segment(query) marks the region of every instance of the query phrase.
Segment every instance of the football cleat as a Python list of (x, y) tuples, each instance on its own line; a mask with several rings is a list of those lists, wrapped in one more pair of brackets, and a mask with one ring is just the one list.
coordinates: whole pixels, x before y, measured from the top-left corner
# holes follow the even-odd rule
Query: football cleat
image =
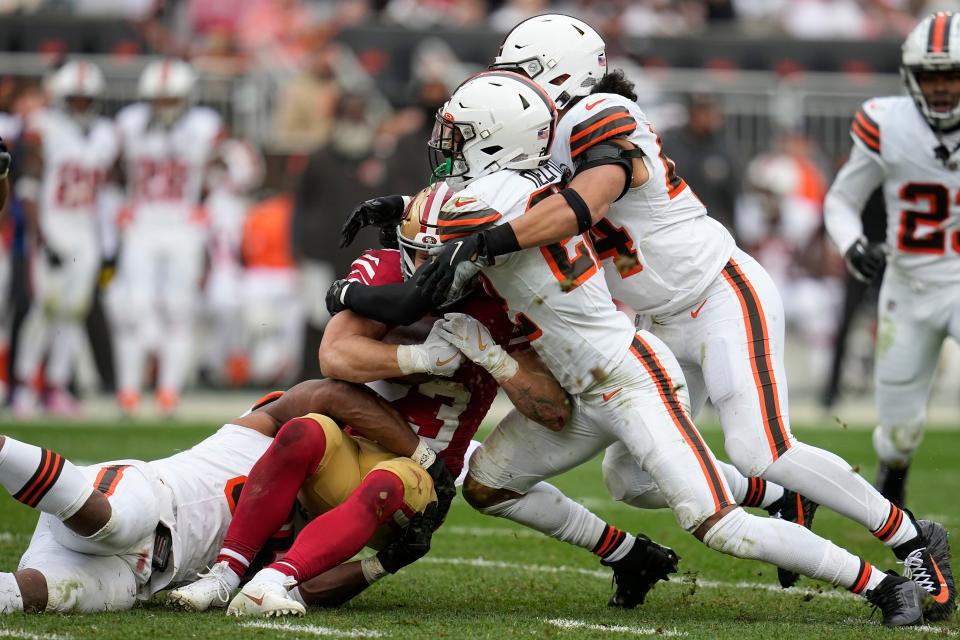
[(77, 418), (81, 412), (81, 407), (79, 402), (74, 396), (64, 389), (53, 389), (49, 394), (46, 403), (46, 409), (53, 415), (66, 418)]
[(15, 386), (12, 402), (12, 408), (15, 419), (24, 420), (32, 419), (36, 415), (38, 404), (38, 398), (33, 389), (26, 385)]
[(910, 466), (900, 468), (894, 468), (887, 465), (881, 461), (878, 466), (875, 482), (875, 488), (887, 499), (902, 509), (905, 507), (905, 499), (906, 477)]
[(227, 610), (227, 615), (258, 617), (301, 616), (305, 615), (305, 606), (290, 596), (288, 591), (297, 583), (293, 578), (284, 576), (282, 581), (275, 578), (283, 575), (273, 569), (265, 569), (260, 572), (248, 583), (241, 590), (230, 603)]
[(601, 564), (613, 568), (613, 580), (617, 589), (608, 602), (608, 606), (631, 609), (644, 602), (646, 595), (659, 580), (669, 581), (668, 575), (678, 570), (679, 556), (671, 549), (653, 542), (646, 535), (638, 534), (633, 547), (622, 559), (611, 562), (601, 559)]
[(205, 573), (198, 574), (199, 580), (171, 591), (167, 600), (173, 607), (188, 611), (205, 611), (211, 607), (223, 608), (227, 606), (233, 593), (239, 584), (240, 579), (229, 567), (227, 561), (222, 561), (215, 564)]
[[(811, 500), (793, 491), (785, 489), (782, 497), (770, 505), (766, 509), (771, 517), (783, 519), (811, 529), (816, 510), (819, 505)], [(778, 581), (783, 588), (789, 588), (795, 585), (799, 578), (799, 574), (782, 568), (778, 568)]]
[(919, 541), (911, 541), (894, 549), (904, 568), (905, 575), (920, 586), (931, 597), (924, 610), (925, 618), (929, 621), (941, 621), (950, 617), (955, 607), (956, 592), (950, 557), (950, 549), (947, 531), (941, 524), (926, 520), (920, 520), (915, 523), (920, 534)]
[(893, 572), (889, 572), (878, 586), (864, 594), (867, 600), (882, 612), (883, 618), (883, 625), (889, 627), (896, 627), (922, 624), (924, 620), (922, 604), (925, 596), (924, 590), (915, 582), (905, 577), (900, 576)]

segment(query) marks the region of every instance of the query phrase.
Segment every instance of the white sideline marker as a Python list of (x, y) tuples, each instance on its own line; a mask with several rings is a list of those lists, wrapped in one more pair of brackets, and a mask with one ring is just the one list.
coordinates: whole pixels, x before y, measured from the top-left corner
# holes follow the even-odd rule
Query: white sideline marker
[(13, 638), (25, 640), (69, 640), (69, 637), (52, 634), (40, 634), (14, 629), (0, 629), (0, 638)]
[[(544, 573), (571, 573), (609, 580), (611, 574), (607, 571), (560, 565), (540, 565), (489, 560), (482, 558), (460, 558), (436, 557), (428, 555), (417, 562), (419, 563), (440, 564), (496, 569), (505, 569)], [(774, 593), (792, 596), (801, 595), (811, 595), (815, 597), (853, 599), (859, 596), (843, 591), (818, 591), (814, 589), (796, 588), (783, 589), (777, 585), (745, 581), (720, 581), (695, 579), (695, 583), (698, 588), (729, 588), (762, 590)], [(670, 581), (674, 584), (687, 585), (694, 584), (693, 580), (682, 578), (674, 578)]]
[(650, 627), (634, 627), (619, 625), (613, 625), (589, 623), (585, 621), (568, 619), (545, 619), (544, 622), (562, 629), (581, 629), (646, 636), (675, 637), (681, 637), (689, 635), (686, 632), (675, 630)]
[(282, 623), (254, 621), (241, 624), (240, 626), (246, 628), (268, 629), (271, 630), (322, 636), (348, 638), (377, 638), (385, 636), (381, 631), (357, 629), (345, 630), (312, 625), (300, 625), (288, 623)]

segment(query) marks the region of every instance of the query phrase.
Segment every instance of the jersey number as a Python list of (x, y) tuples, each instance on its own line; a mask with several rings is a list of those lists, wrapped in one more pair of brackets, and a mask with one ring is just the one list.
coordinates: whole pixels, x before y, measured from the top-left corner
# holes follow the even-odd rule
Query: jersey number
[(65, 209), (86, 208), (94, 206), (96, 199), (97, 188), (102, 174), (98, 170), (71, 163), (65, 163), (59, 169), (55, 194), (56, 205)]
[(674, 199), (687, 186), (685, 182), (676, 172), (676, 163), (664, 154), (661, 140), (658, 135), (654, 133), (652, 127), (648, 127), (651, 133), (655, 135), (657, 144), (659, 151), (659, 158), (663, 166), (665, 173), (665, 181), (669, 199)]
[(631, 235), (622, 227), (618, 227), (611, 223), (608, 219), (604, 218), (597, 222), (590, 231), (590, 236), (599, 260), (612, 259), (614, 267), (622, 278), (626, 278), (642, 271), (644, 266), (640, 263)]
[(412, 388), (404, 400), (410, 401), (416, 412), (425, 416), (422, 420), (418, 420), (417, 432), (419, 436), (442, 441), (450, 439), (459, 426), (461, 416), (467, 408), (471, 398), (471, 392), (462, 384), (448, 380), (431, 380)]
[(247, 476), (238, 476), (228, 480), (225, 485), (224, 490), (224, 494), (231, 514), (235, 513), (243, 488), (247, 479)]
[[(562, 290), (567, 293), (579, 286), (597, 272), (598, 264), (588, 241), (582, 238), (571, 247), (569, 245), (577, 237), (571, 237), (557, 243), (540, 247), (541, 251), (548, 265), (560, 284)], [(557, 192), (555, 185), (549, 185), (531, 194), (527, 204), (526, 212), (543, 199)], [(568, 248), (572, 249), (574, 253), (572, 258), (569, 253)]]
[[(950, 212), (950, 192), (944, 185), (933, 183), (908, 183), (901, 188), (900, 193), (901, 199), (912, 204), (927, 203), (924, 211), (904, 210), (901, 215), (900, 227), (898, 231), (898, 248), (905, 253), (912, 253), (942, 255), (946, 248), (946, 233), (942, 230), (929, 230), (938, 226), (948, 219)], [(951, 242), (954, 250), (960, 251), (960, 230), (951, 234)], [(925, 227), (926, 234), (917, 235), (919, 227)], [(956, 203), (960, 205), (960, 191), (956, 198)]]
[(136, 169), (137, 183), (136, 191), (138, 199), (145, 201), (168, 200), (176, 201), (184, 199), (188, 177), (188, 170), (187, 166), (175, 160), (159, 160), (142, 159), (138, 161)]

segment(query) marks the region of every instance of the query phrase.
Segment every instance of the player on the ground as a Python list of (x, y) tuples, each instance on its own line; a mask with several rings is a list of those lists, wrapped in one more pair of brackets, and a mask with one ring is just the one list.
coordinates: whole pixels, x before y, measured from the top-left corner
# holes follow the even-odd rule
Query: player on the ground
[[(539, 429), (561, 430), (570, 414), (566, 394), (528, 346), (511, 348), (512, 356), (505, 352), (514, 330), (499, 300), (478, 289), (447, 305), (462, 312), (485, 352), (496, 360), (478, 365), (464, 361), (458, 350), (432, 334), (422, 347), (406, 345), (433, 330), (435, 318), (409, 325), (420, 317), (397, 306), (386, 324), (345, 311), (334, 316), (326, 330), (319, 354), (324, 375), (367, 383), (394, 406), (456, 476), (461, 472), (468, 445), (493, 401), (498, 382), (521, 412), (540, 422)], [(211, 575), (171, 594), (178, 603), (195, 611), (226, 604), (226, 597), (238, 584), (248, 562), (287, 513), (303, 480), (303, 469), (328, 468), (323, 447), (310, 446), (310, 440), (323, 437), (323, 431), (304, 432), (305, 446), (297, 452), (310, 460), (291, 464), (268, 451), (249, 478), (249, 488), (263, 480), (263, 498), (252, 503), (245, 495)], [(643, 536), (635, 537), (607, 524), (548, 485), (551, 503), (544, 506), (565, 514), (571, 510), (581, 515), (561, 539), (594, 551), (614, 570), (619, 591), (633, 590), (641, 599), (654, 582), (676, 567), (676, 555)], [(355, 261), (345, 283), (382, 285), (374, 291), (415, 290), (415, 282), (409, 279), (418, 264), (427, 258), (426, 247), (417, 241), (434, 235), (420, 233), (421, 211), (440, 207), (443, 201), (427, 188), (414, 198), (404, 223), (397, 229), (403, 249), (367, 251)], [(346, 601), (394, 568), (369, 560), (344, 565), (290, 592), (290, 598), (306, 604)], [(267, 573), (257, 578), (283, 584), (288, 574), (299, 580), (342, 560), (316, 525), (312, 541), (304, 530), (296, 544), (312, 550), (313, 562), (300, 561), (296, 567), (277, 565), (281, 574)], [(251, 582), (234, 600), (229, 611), (241, 614), (268, 614), (272, 611), (301, 611), (297, 606), (277, 598), (258, 606), (245, 595), (248, 591), (257, 599), (262, 586)], [(311, 479), (308, 484), (317, 496), (331, 493), (325, 480)], [(428, 367), (429, 378), (407, 376)], [(354, 542), (367, 540), (356, 536)]]
[[(561, 114), (552, 159), (574, 177), (566, 189), (542, 201), (522, 218), (444, 246), (424, 281), (429, 288), (452, 278), (458, 267), (480, 256), (489, 259), (521, 249), (548, 245), (590, 228), (598, 255), (610, 265), (605, 275), (613, 295), (639, 312), (684, 365), (696, 412), (708, 396), (718, 411), (729, 457), (744, 476), (765, 478), (857, 521), (892, 550), (905, 567), (932, 595), (931, 621), (949, 616), (954, 607), (955, 594), (946, 529), (937, 522), (918, 522), (880, 494), (837, 455), (798, 441), (791, 433), (787, 416), (787, 387), (783, 359), (784, 323), (781, 297), (763, 268), (736, 246), (730, 233), (711, 217), (676, 171), (621, 72), (607, 74), (603, 39), (585, 23), (567, 16), (545, 15), (524, 21), (508, 34), (492, 67), (529, 75), (560, 104)], [(620, 445), (607, 452), (606, 477), (613, 494), (629, 500), (629, 489), (619, 485), (618, 479), (636, 473)]]
[(146, 355), (154, 343), (159, 358), (156, 403), (163, 414), (172, 414), (178, 406), (180, 393), (190, 368), (195, 320), (208, 235), (206, 221), (199, 211), (208, 167), (216, 157), (224, 134), (220, 116), (209, 108), (189, 105), (196, 78), (191, 66), (180, 60), (166, 59), (149, 64), (140, 76), (138, 92), (142, 101), (124, 108), (116, 117), (121, 140), (122, 166), (127, 192), (120, 252), (112, 302), (116, 341), (119, 407), (126, 415), (138, 410)]
[[(0, 483), (17, 501), (43, 512), (30, 544), (14, 573), (0, 573), (0, 614), (19, 611), (86, 612), (126, 609), (164, 589), (192, 579), (213, 561), (252, 468), (267, 449), (288, 446), (283, 434), (291, 435), (303, 425), (331, 422), (317, 411), (351, 424), (354, 430), (379, 443), (368, 448), (371, 457), (391, 458), (387, 471), (401, 478), (416, 477), (432, 490), (431, 478), (408, 457), (405, 464), (399, 456), (424, 453), (419, 440), (400, 416), (366, 388), (335, 380), (301, 382), (286, 392), (269, 394), (243, 415), (191, 449), (157, 461), (123, 460), (78, 468), (57, 453), (0, 435)], [(394, 500), (397, 487), (393, 477), (382, 478), (383, 500)], [(282, 521), (268, 535), (276, 534), (287, 520), (289, 507)]]
[[(892, 501), (903, 506), (908, 466), (922, 439), (928, 398), (943, 342), (948, 335), (960, 341), (960, 210), (956, 204), (960, 191), (960, 15), (944, 11), (922, 19), (903, 44), (901, 73), (909, 95), (869, 99), (855, 115), (851, 132), (854, 143), (848, 160), (839, 172), (825, 199), (825, 222), (832, 240), (845, 256), (852, 275), (866, 282), (876, 277), (886, 263), (879, 301), (875, 380), (879, 424), (873, 432), (873, 444), (880, 461), (876, 482), (877, 488)], [(882, 185), (888, 218), (886, 243), (868, 243), (864, 237), (860, 213), (871, 193)]]
[(99, 99), (104, 88), (104, 78), (98, 67), (86, 61), (73, 61), (65, 64), (50, 77), (46, 86), (53, 105), (37, 114), (27, 125), (23, 172), (15, 186), (25, 208), (33, 249), (32, 269), (33, 301), (25, 323), (15, 365), (14, 413), (20, 418), (30, 417), (36, 410), (40, 390), (34, 387), (39, 367), (46, 356), (45, 379), (50, 389), (46, 404), (53, 413), (70, 417), (76, 413), (76, 402), (67, 390), (78, 353), (84, 342), (84, 323), (93, 297), (101, 260), (100, 225), (98, 199), (104, 179), (116, 160), (119, 145), (112, 122), (101, 115)]
[[(539, 356), (568, 393), (575, 396), (573, 417), (560, 432), (534, 429), (508, 415), (471, 459), (470, 476), (486, 487), (507, 489), (520, 495), (541, 480), (580, 465), (614, 442), (623, 443), (639, 468), (651, 475), (681, 526), (711, 548), (737, 557), (765, 560), (783, 568), (837, 584), (861, 594), (882, 609), (886, 626), (921, 623), (923, 589), (912, 580), (885, 573), (795, 523), (752, 516), (736, 506), (713, 456), (686, 413), (688, 395), (679, 364), (658, 338), (645, 331), (636, 332), (627, 317), (615, 308), (591, 243), (578, 233), (559, 243), (519, 251), (478, 264), (494, 290), (503, 298), (514, 321), (521, 326)], [(493, 70), (473, 77), (459, 87), (438, 115), (431, 141), (437, 173), (448, 178), (436, 191), (442, 203), (444, 191), (459, 190), (420, 222), (442, 243), (440, 259), (450, 260), (461, 249), (469, 249), (468, 234), (501, 228), (556, 191), (564, 174), (549, 158), (558, 116), (549, 94), (523, 75)], [(444, 334), (455, 346), (472, 354), (483, 351), (455, 314), (442, 323)], [(518, 499), (497, 515), (516, 519)]]

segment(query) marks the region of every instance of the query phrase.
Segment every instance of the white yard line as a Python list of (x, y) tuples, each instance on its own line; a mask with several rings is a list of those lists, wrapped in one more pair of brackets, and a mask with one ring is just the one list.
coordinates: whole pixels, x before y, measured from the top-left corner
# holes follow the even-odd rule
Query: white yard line
[(583, 629), (607, 632), (610, 633), (620, 633), (645, 636), (677, 637), (688, 636), (686, 632), (680, 631), (673, 629), (666, 629), (651, 627), (635, 627), (619, 625), (614, 625), (590, 623), (581, 620), (565, 619), (546, 619), (544, 622), (562, 629)]
[(52, 634), (40, 634), (14, 629), (0, 629), (0, 638), (15, 638), (25, 640), (69, 640), (68, 636), (63, 636)]
[[(542, 573), (569, 573), (600, 578), (609, 580), (612, 575), (609, 571), (559, 565), (541, 565), (490, 560), (483, 558), (467, 558), (426, 556), (418, 562), (424, 563), (473, 567), (491, 569), (504, 569)], [(761, 590), (790, 596), (807, 595), (816, 597), (853, 599), (858, 597), (844, 591), (806, 589), (796, 588), (785, 589), (773, 584), (744, 581), (720, 581), (683, 578), (672, 578), (671, 583), (686, 586), (693, 586), (705, 588), (728, 588)]]
[(287, 632), (321, 636), (348, 638), (375, 638), (384, 637), (383, 633), (375, 630), (353, 629), (345, 630), (312, 625), (303, 625), (287, 623), (253, 621), (240, 624), (241, 627), (248, 628), (264, 629)]

